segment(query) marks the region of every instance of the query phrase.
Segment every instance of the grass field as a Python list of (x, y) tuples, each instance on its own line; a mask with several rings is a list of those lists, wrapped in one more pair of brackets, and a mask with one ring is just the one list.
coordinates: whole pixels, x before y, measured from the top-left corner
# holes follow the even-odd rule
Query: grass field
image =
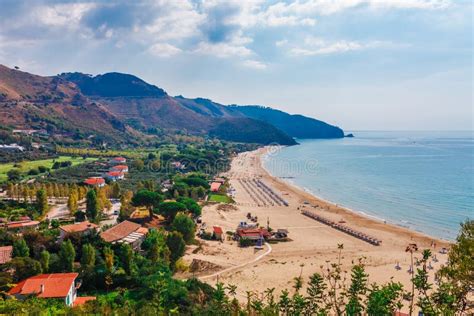
[(231, 203), (232, 201), (232, 199), (225, 195), (214, 194), (210, 194), (208, 200), (208, 201), (212, 202), (227, 203)]
[[(43, 166), (47, 168), (52, 168), (54, 162), (72, 161), (72, 166), (92, 161), (97, 160), (97, 158), (88, 158), (84, 159), (81, 157), (60, 156), (55, 159), (49, 159), (30, 161), (26, 161), (19, 163), (20, 167), (19, 169), (22, 174), (26, 174), (29, 170), (37, 168), (40, 166)], [(14, 167), (15, 163), (5, 163), (0, 165), (0, 182), (5, 182), (8, 178), (6, 173)]]

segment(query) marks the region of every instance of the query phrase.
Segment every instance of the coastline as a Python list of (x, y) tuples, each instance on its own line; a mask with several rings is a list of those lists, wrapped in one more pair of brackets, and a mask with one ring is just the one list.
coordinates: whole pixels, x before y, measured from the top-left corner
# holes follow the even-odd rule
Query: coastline
[[(220, 226), (225, 233), (234, 231), (239, 223), (246, 220), (248, 213), (258, 217), (258, 224), (264, 227), (268, 225), (273, 229), (287, 229), (290, 241), (271, 244), (272, 251), (261, 256), (265, 251), (257, 250), (252, 247), (240, 247), (236, 241), (227, 238), (221, 242), (215, 241), (199, 240), (199, 245), (188, 247), (184, 259), (190, 266), (195, 259), (205, 268), (179, 275), (185, 279), (193, 275), (212, 285), (218, 282), (237, 285), (237, 299), (245, 301), (247, 291), (262, 293), (269, 288), (274, 288), (278, 292), (285, 289), (291, 290), (295, 276), (301, 275), (306, 282), (314, 273), (324, 273), (324, 268), (330, 262), (340, 261), (345, 272), (349, 273), (355, 262), (362, 260), (369, 276), (369, 282), (385, 283), (391, 281), (400, 282), (407, 290), (411, 285), (409, 269), (410, 265), (410, 254), (405, 251), (409, 244), (416, 243), (419, 250), (414, 256), (420, 258), (422, 249), (429, 249), (438, 257), (432, 264), (434, 268), (428, 272), (432, 281), (435, 273), (446, 261), (448, 256), (439, 252), (444, 247), (449, 248), (451, 243), (421, 233), (373, 219), (324, 200), (270, 174), (263, 166), (262, 159), (270, 148), (264, 147), (253, 151), (241, 153), (233, 158), (230, 170), (221, 175), (228, 178), (230, 185), (234, 190), (234, 198), (235, 202), (232, 206), (212, 203), (204, 206), (202, 212), (202, 221), (208, 231), (214, 226)], [(249, 192), (248, 182), (261, 181), (288, 202), (288, 206), (282, 205), (257, 203)], [(302, 214), (302, 210), (308, 210), (330, 220), (382, 241), (378, 246), (320, 222)], [(342, 257), (339, 258), (339, 245), (343, 245)]]
[(293, 181), (288, 181), (287, 179), (283, 179), (273, 175), (271, 173), (264, 165), (264, 161), (272, 150), (271, 146), (262, 147), (262, 152), (256, 151), (256, 155), (260, 168), (265, 172), (268, 177), (294, 191), (303, 196), (307, 196), (308, 200), (313, 200), (329, 208), (329, 210), (336, 212), (336, 214), (343, 214), (349, 217), (358, 217), (362, 220), (367, 221), (366, 225), (382, 225), (387, 229), (395, 232), (400, 230), (400, 233), (409, 234), (416, 238), (425, 241), (425, 239), (430, 239), (431, 241), (435, 241), (447, 247), (452, 243), (452, 241), (429, 235), (425, 233), (389, 222), (383, 219), (339, 204), (334, 201), (332, 201), (323, 198), (314, 193), (299, 186)]

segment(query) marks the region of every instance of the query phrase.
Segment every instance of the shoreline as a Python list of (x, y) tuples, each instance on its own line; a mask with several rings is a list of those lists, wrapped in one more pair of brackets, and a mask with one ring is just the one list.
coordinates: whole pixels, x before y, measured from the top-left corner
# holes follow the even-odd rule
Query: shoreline
[[(291, 181), (273, 175), (264, 165), (264, 161), (270, 153), (272, 146), (265, 146), (255, 151), (259, 166), (266, 174), (270, 178), (284, 186), (292, 189), (303, 195), (308, 195), (313, 199), (330, 207), (335, 208), (337, 212), (343, 212), (355, 217), (359, 217), (365, 220), (389, 227), (395, 230), (401, 230), (406, 234), (412, 234), (424, 239), (428, 238), (441, 244), (445, 244), (449, 245), (453, 243), (453, 241), (433, 236), (408, 227), (401, 226), (386, 220), (342, 205), (330, 200), (321, 197), (310, 191), (311, 192)], [(285, 146), (276, 146), (279, 147), (287, 147)], [(259, 151), (263, 149), (260, 153)]]

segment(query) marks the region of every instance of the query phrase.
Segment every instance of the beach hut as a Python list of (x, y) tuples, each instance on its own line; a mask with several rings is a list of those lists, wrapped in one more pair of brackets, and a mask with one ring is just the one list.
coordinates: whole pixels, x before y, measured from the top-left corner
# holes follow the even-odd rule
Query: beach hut
[(223, 231), (221, 227), (219, 226), (213, 226), (213, 235), (216, 240), (218, 240), (222, 241), (223, 239)]

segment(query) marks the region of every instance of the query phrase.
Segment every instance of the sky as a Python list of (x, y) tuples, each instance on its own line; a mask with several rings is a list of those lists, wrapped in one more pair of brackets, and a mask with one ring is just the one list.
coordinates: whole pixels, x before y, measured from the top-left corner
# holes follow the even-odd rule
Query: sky
[(115, 71), (133, 74), (164, 89), (171, 95), (208, 98), (223, 104), (240, 104), (263, 105), (320, 119), (348, 130), (473, 130), (473, 5), (471, 0), (313, 0), (263, 1), (259, 0), (221, 1), (214, 0), (132, 1), (0, 0), (0, 63), (10, 67), (19, 66), (21, 70), (43, 75), (76, 71), (93, 74)]

